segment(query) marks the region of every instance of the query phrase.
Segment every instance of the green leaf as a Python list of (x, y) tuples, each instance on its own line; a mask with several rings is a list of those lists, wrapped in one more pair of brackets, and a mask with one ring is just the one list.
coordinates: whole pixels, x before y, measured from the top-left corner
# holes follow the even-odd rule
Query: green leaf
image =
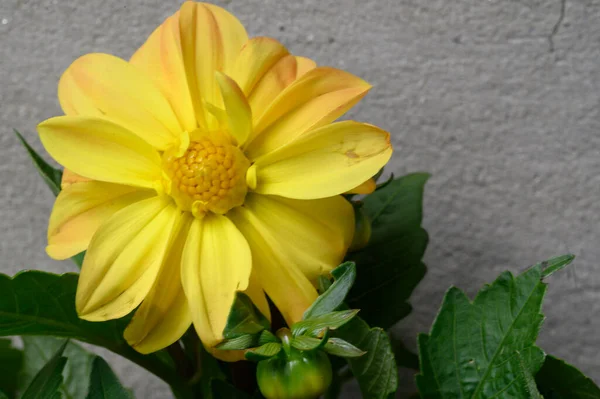
[(68, 341), (65, 341), (41, 370), (40, 370), (22, 396), (22, 399), (53, 399), (60, 398), (59, 388), (63, 380), (62, 372), (68, 359), (62, 355)]
[(363, 398), (386, 398), (398, 390), (398, 372), (391, 344), (388, 335), (380, 328), (370, 328), (368, 324), (359, 317), (355, 318), (335, 332), (336, 337), (340, 338), (365, 352), (364, 356), (346, 359), (359, 384)]
[(335, 281), (325, 292), (319, 296), (305, 312), (303, 316), (303, 320), (308, 320), (333, 311), (341, 305), (353, 284), (356, 276), (356, 270), (354, 262), (345, 262), (331, 271)]
[(341, 357), (350, 358), (355, 357), (359, 357), (365, 354), (365, 352), (346, 341), (342, 339), (333, 337), (329, 339), (327, 343), (325, 344), (324, 349), (329, 354)]
[(246, 393), (237, 389), (226, 381), (218, 380), (213, 380), (211, 384), (212, 392), (212, 396), (215, 398), (240, 399), (251, 399), (252, 397)]
[[(65, 348), (63, 355), (69, 359), (62, 373), (63, 379), (59, 389), (63, 397), (68, 398), (84, 398), (89, 390), (89, 379), (92, 368), (92, 362), (95, 355), (91, 354), (80, 346), (73, 342), (69, 342)], [(36, 336), (22, 336), (23, 343), (24, 363), (21, 386), (25, 387), (29, 385), (39, 371), (50, 359), (53, 355), (64, 343), (64, 339), (52, 337)]]
[(348, 322), (354, 317), (355, 317), (359, 310), (355, 309), (350, 310), (345, 310), (332, 312), (315, 317), (311, 319), (298, 322), (293, 325), (291, 329), (293, 336), (306, 335), (314, 337), (320, 337), (327, 329), (334, 330), (342, 326)]
[(543, 319), (541, 307), (547, 286), (542, 282), (542, 266), (538, 264), (517, 277), (508, 272), (502, 273), (492, 285), (485, 285), (472, 303), (461, 290), (453, 287), (448, 291), (429, 335), (421, 334), (419, 338), (419, 349), (422, 372), (416, 378), (418, 388), (423, 398), (450, 398), (517, 397), (521, 398), (536, 397), (527, 375), (532, 376), (540, 367), (545, 355), (534, 345)]
[(321, 339), (305, 336), (298, 336), (293, 338), (291, 342), (291, 346), (302, 351), (311, 351), (320, 348), (324, 344), (323, 339)]
[(576, 368), (562, 360), (549, 355), (546, 357), (542, 367), (535, 377), (539, 389), (545, 398), (583, 399), (600, 398), (600, 388), (589, 378)]
[(86, 399), (129, 399), (132, 397), (129, 393), (121, 384), (119, 380), (105, 360), (98, 356), (96, 356), (93, 361), (93, 365), (89, 385), (89, 392)]
[(407, 348), (401, 338), (392, 336), (390, 338), (397, 366), (411, 369), (419, 371), (419, 360), (418, 356)]
[(422, 206), (424, 186), (430, 175), (422, 173), (415, 173), (394, 180), (385, 187), (365, 197), (363, 207), (372, 221), (372, 235), (368, 247), (348, 255), (348, 260), (356, 262), (358, 277), (346, 299), (349, 307), (362, 309), (362, 317), (371, 325), (376, 325), (386, 329), (390, 327), (410, 313), (412, 308), (407, 301), (414, 289), (422, 279), (426, 272), (426, 266), (421, 262), (428, 243), (428, 233), (421, 227), (422, 215)]
[(14, 128), (14, 132), (28, 153), (39, 173), (53, 193), (57, 196), (61, 189), (62, 171), (52, 167), (41, 157), (36, 152), (27, 142), (21, 134)]
[(274, 342), (279, 342), (279, 339), (272, 333), (268, 330), (263, 330), (259, 336), (258, 345), (261, 346), (267, 343)]
[(264, 330), (269, 328), (270, 324), (268, 320), (254, 305), (248, 296), (238, 291), (236, 299), (231, 309), (223, 334), (226, 339), (236, 338), (243, 335), (250, 334), (257, 334)]
[(224, 350), (241, 350), (250, 348), (257, 345), (258, 339), (258, 335), (245, 334), (247, 335), (242, 335), (235, 338), (229, 339), (222, 342), (216, 346), (217, 349)]
[(142, 355), (130, 347), (121, 336), (130, 318), (104, 322), (88, 322), (78, 318), (75, 308), (75, 295), (78, 276), (73, 274), (56, 275), (39, 271), (26, 271), (17, 274), (13, 279), (0, 273), (0, 336), (25, 335), (47, 335), (72, 338), (106, 348), (125, 357), (143, 367), (171, 384), (174, 389), (183, 388), (185, 383), (175, 372), (163, 351), (156, 352), (150, 355)]
[(0, 391), (0, 399), (9, 399), (9, 398), (4, 392)]
[(20, 377), (19, 373), (22, 367), (23, 361), (23, 353), (21, 350), (14, 348), (10, 339), (0, 339), (0, 392), (3, 392), (7, 396), (11, 398), (15, 397)]
[(546, 278), (558, 271), (561, 270), (570, 264), (575, 259), (575, 255), (571, 254), (568, 254), (560, 256), (541, 262), (540, 265), (543, 269), (542, 278)]
[(267, 359), (276, 355), (281, 351), (282, 347), (281, 343), (268, 343), (257, 348), (246, 351), (245, 357), (249, 360), (259, 361), (262, 360)]

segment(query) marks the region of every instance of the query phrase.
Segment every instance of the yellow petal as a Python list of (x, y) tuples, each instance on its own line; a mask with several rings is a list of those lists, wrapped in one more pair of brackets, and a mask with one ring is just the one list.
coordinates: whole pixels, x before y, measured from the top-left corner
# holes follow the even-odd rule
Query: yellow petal
[(316, 290), (309, 280), (298, 266), (296, 259), (290, 257), (289, 252), (285, 247), (288, 243), (282, 243), (277, 236), (278, 232), (271, 230), (268, 225), (246, 206), (235, 208), (228, 214), (247, 240), (252, 252), (253, 267), (261, 285), (269, 297), (277, 307), (289, 325), (301, 319), (304, 312), (318, 296)]
[(91, 179), (149, 188), (155, 187), (161, 176), (161, 159), (158, 153), (153, 147), (125, 128), (105, 119), (93, 117), (79, 116), (63, 116), (49, 119), (39, 124), (37, 128), (43, 145), (53, 158), (65, 167), (80, 175)]
[(248, 288), (243, 292), (251, 299), (254, 304), (263, 315), (270, 321), (271, 317), (270, 307), (268, 302), (264, 291), (260, 283), (260, 280), (257, 274), (256, 270), (253, 269), (250, 278)]
[(102, 225), (93, 237), (83, 263), (76, 294), (76, 309), (81, 318), (91, 321), (101, 321), (123, 317), (129, 313), (139, 305), (153, 286), (171, 240), (174, 228), (178, 223), (181, 213), (173, 204), (171, 199), (165, 196), (161, 197), (157, 196), (135, 203), (117, 212)]
[(270, 194), (299, 199), (312, 199), (329, 197), (343, 193), (359, 185), (372, 176), (387, 163), (393, 153), (388, 133), (374, 126), (351, 121), (345, 121), (332, 124), (313, 131), (284, 147), (256, 160), (249, 173), (256, 173), (256, 187), (253, 191), (264, 194)]
[(49, 256), (55, 259), (66, 259), (87, 249), (91, 239), (102, 223), (119, 210), (131, 204), (155, 195), (154, 191), (146, 190), (140, 190), (134, 187), (94, 181), (83, 181), (63, 188), (56, 199), (50, 218), (48, 230), (48, 245), (46, 249)]
[(297, 58), (291, 55), (286, 55), (273, 65), (258, 82), (253, 89), (248, 95), (248, 99), (252, 112), (254, 120), (258, 120), (266, 111), (268, 107), (279, 94), (290, 84), (297, 78)]
[(309, 71), (317, 67), (317, 66), (316, 62), (308, 58), (304, 57), (296, 56), (297, 66), (297, 76), (295, 77), (299, 78), (305, 74)]
[(344, 114), (364, 96), (371, 86), (360, 78), (346, 72), (332, 68), (321, 67), (310, 70), (284, 90), (271, 104), (268, 109), (259, 120), (255, 122), (252, 142), (247, 143), (247, 153), (250, 158), (254, 159), (270, 152), (288, 143), (306, 132), (332, 122)]
[(376, 181), (371, 178), (362, 183), (356, 187), (344, 193), (347, 194), (369, 194), (373, 192), (374, 192), (377, 187)]
[(66, 168), (63, 170), (63, 174), (61, 180), (61, 188), (64, 189), (69, 186), (75, 183), (83, 182), (92, 181), (92, 180), (79, 175)]
[(210, 214), (201, 219), (195, 219), (190, 228), (183, 252), (181, 264), (182, 283), (192, 314), (194, 326), (204, 345), (208, 347), (213, 347), (223, 339), (223, 331), (237, 291), (243, 291), (247, 288), (251, 271), (252, 261), (249, 247), (245, 239), (233, 223), (226, 216)]
[(228, 71), (232, 69), (236, 58), (244, 44), (248, 39), (246, 32), (242, 24), (232, 15), (222, 8), (209, 4), (190, 2), (186, 2), (181, 6), (180, 19), (182, 52), (187, 76), (198, 120), (206, 127), (213, 128), (216, 122), (206, 107), (205, 102), (221, 109), (222, 104), (215, 76), (216, 71)]
[(245, 95), (249, 95), (260, 80), (276, 63), (289, 54), (286, 48), (279, 42), (273, 39), (264, 37), (257, 37), (249, 40), (243, 47), (232, 70), (226, 72), (231, 78), (235, 80)]
[(252, 130), (252, 116), (249, 104), (241, 90), (235, 82), (223, 73), (217, 72), (217, 79), (222, 95), (226, 113), (229, 132), (235, 139), (238, 145), (243, 145), (250, 134)]
[(159, 150), (164, 150), (175, 143), (182, 129), (167, 99), (149, 77), (142, 73), (129, 63), (115, 56), (97, 53), (84, 55), (71, 64), (62, 76), (59, 83), (58, 96), (65, 113), (72, 116), (79, 115), (104, 117), (128, 129)]
[(315, 283), (318, 276), (325, 274), (340, 264), (351, 242), (354, 232), (354, 212), (351, 204), (340, 196), (314, 200), (297, 200), (274, 196), (257, 195), (252, 193), (247, 196), (244, 207), (250, 210), (261, 222), (263, 228), (276, 240), (269, 245), (279, 247), (287, 256), (286, 262), (293, 262), (311, 282)]
[(129, 62), (153, 80), (166, 96), (178, 118), (179, 123), (184, 131), (191, 132), (197, 127), (196, 115), (184, 64), (181, 43), (179, 12), (164, 21), (150, 36), (131, 58)]
[(161, 270), (152, 288), (140, 306), (136, 311), (131, 321), (124, 332), (124, 337), (131, 346), (137, 351), (145, 354), (154, 352), (169, 346), (180, 338), (187, 330), (192, 323), (192, 319), (188, 304), (182, 287), (180, 270), (181, 256), (191, 221), (191, 217), (184, 214), (180, 226), (176, 227), (177, 232), (174, 236), (170, 247), (162, 265)]

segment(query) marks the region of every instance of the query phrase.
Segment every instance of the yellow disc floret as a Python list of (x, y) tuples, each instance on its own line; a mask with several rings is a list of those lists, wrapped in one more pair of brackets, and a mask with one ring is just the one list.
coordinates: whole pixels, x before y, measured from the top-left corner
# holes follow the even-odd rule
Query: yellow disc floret
[(169, 181), (168, 191), (181, 209), (192, 212), (196, 217), (202, 217), (207, 211), (224, 214), (231, 209), (242, 204), (247, 193), (246, 172), (250, 163), (240, 150), (224, 139), (206, 134), (199, 137), (190, 143), (186, 151), (179, 157), (167, 151), (164, 156), (164, 170)]

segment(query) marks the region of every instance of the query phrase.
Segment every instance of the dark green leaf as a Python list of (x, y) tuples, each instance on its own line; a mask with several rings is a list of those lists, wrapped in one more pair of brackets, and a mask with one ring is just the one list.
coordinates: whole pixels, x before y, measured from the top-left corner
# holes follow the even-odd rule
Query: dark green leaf
[(217, 348), (221, 350), (241, 350), (250, 348), (254, 346), (258, 343), (258, 335), (245, 334), (247, 335), (242, 335), (235, 338), (229, 339), (224, 341), (217, 345)]
[(257, 334), (270, 327), (270, 323), (253, 304), (249, 297), (242, 293), (238, 292), (236, 299), (231, 309), (223, 334), (226, 339), (230, 339), (238, 337), (242, 335), (251, 334)]
[(346, 359), (359, 384), (360, 389), (364, 398), (386, 398), (396, 392), (398, 388), (398, 380), (397, 369), (389, 337), (381, 328), (371, 328), (360, 317), (356, 317), (335, 332), (336, 337), (340, 338), (365, 352), (364, 356)]
[(218, 380), (213, 380), (211, 386), (212, 384), (212, 394), (215, 399), (251, 399), (252, 397), (246, 393), (237, 389), (226, 381)]
[(68, 341), (65, 341), (43, 368), (40, 370), (22, 396), (22, 399), (51, 399), (60, 398), (59, 388), (63, 380), (62, 372), (68, 359), (62, 355)]
[(9, 399), (9, 398), (4, 392), (0, 391), (0, 399)]
[(292, 326), (291, 331), (294, 336), (305, 335), (316, 337), (320, 337), (324, 333), (326, 329), (334, 330), (342, 326), (348, 322), (354, 317), (355, 317), (359, 310), (353, 309), (351, 310), (345, 310), (332, 312), (315, 317), (309, 320), (304, 320), (296, 323)]
[(293, 347), (302, 351), (309, 351), (314, 350), (320, 347), (323, 343), (323, 339), (314, 338), (306, 336), (297, 336), (292, 339), (291, 344)]
[(540, 308), (547, 287), (542, 281), (542, 267), (537, 265), (515, 278), (509, 271), (504, 273), (491, 285), (486, 285), (471, 303), (464, 293), (455, 287), (448, 291), (429, 335), (421, 334), (419, 338), (420, 374), (416, 377), (417, 385), (423, 398), (462, 398), (505, 397), (526, 398), (534, 394), (531, 390), (526, 371), (531, 375), (541, 366), (543, 354), (534, 344), (543, 319)]
[(549, 355), (546, 357), (542, 367), (535, 377), (538, 386), (540, 391), (546, 398), (583, 399), (600, 398), (600, 389), (595, 383), (576, 368), (562, 360)]
[(567, 254), (565, 255), (559, 256), (545, 261), (540, 264), (543, 269), (542, 278), (546, 278), (567, 266), (575, 259), (575, 255), (571, 254)]
[(421, 228), (423, 191), (429, 174), (415, 173), (393, 180), (389, 185), (365, 197), (363, 207), (372, 220), (372, 235), (368, 246), (362, 250), (349, 254), (348, 259), (356, 262), (358, 278), (345, 300), (351, 308), (363, 309), (362, 316), (370, 325), (375, 325), (387, 329), (411, 312), (411, 307), (407, 301), (414, 289), (426, 273), (426, 267), (421, 261), (428, 243), (428, 236), (425, 230)]
[(338, 338), (330, 338), (326, 344), (325, 343), (324, 350), (329, 354), (341, 357), (350, 358), (355, 357), (359, 357), (365, 354), (365, 352), (346, 341), (342, 339)]
[(13, 347), (11, 339), (0, 339), (0, 392), (4, 392), (7, 396), (11, 398), (15, 397), (20, 377), (19, 373), (22, 367), (23, 361), (23, 352)]
[[(85, 397), (89, 389), (89, 379), (92, 368), (92, 362), (95, 355), (88, 352), (80, 346), (73, 342), (69, 342), (64, 351), (64, 356), (69, 359), (62, 373), (63, 379), (59, 389), (63, 397), (68, 398), (81, 398)], [(24, 387), (28, 386), (39, 371), (50, 359), (53, 355), (64, 343), (64, 339), (44, 336), (23, 336), (24, 366), (22, 372), (22, 379), (21, 386)]]
[(86, 399), (129, 399), (132, 397), (129, 393), (121, 384), (119, 380), (105, 360), (98, 356), (93, 359), (93, 364), (89, 386), (89, 392)]
[(279, 339), (272, 333), (268, 330), (263, 330), (259, 336), (258, 345), (261, 346), (267, 343), (274, 342), (279, 342)]
[(78, 275), (72, 274), (56, 275), (39, 271), (26, 271), (18, 274), (13, 278), (0, 274), (0, 336), (25, 335), (47, 335), (72, 338), (106, 348), (125, 357), (147, 369), (166, 381), (176, 385), (183, 384), (181, 378), (176, 375), (173, 367), (165, 358), (163, 350), (149, 355), (143, 355), (137, 352), (126, 343), (121, 335), (130, 318), (106, 322), (89, 322), (79, 319), (75, 310), (75, 295)]
[(346, 262), (335, 268), (331, 273), (335, 280), (329, 289), (318, 297), (308, 309), (304, 312), (303, 320), (308, 320), (336, 310), (343, 302), (346, 296), (353, 284), (356, 276), (356, 270), (354, 262)]
[(422, 218), (422, 204), (424, 185), (431, 175), (424, 173), (414, 173), (395, 179), (385, 187), (365, 197), (364, 206), (372, 222), (372, 232), (371, 243), (387, 242), (390, 238), (415, 230), (420, 227)]
[(259, 361), (262, 360), (267, 359), (276, 355), (281, 351), (282, 347), (281, 343), (268, 343), (257, 348), (246, 351), (245, 357), (249, 360)]
[(17, 130), (13, 130), (27, 151), (38, 171), (46, 183), (55, 195), (58, 195), (61, 189), (62, 171), (54, 168), (47, 163), (43, 158), (39, 156), (36, 152), (27, 142)]

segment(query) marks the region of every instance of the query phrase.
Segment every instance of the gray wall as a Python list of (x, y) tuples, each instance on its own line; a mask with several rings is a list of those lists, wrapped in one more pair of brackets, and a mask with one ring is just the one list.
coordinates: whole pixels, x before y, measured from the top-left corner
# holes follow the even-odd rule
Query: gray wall
[[(283, 41), (293, 52), (312, 57), (320, 63), (346, 69), (370, 81), (375, 88), (351, 116), (391, 130), (396, 151), (390, 169), (398, 174), (420, 170), (434, 174), (426, 191), (425, 224), (432, 237), (426, 259), (430, 271), (413, 298), (415, 312), (396, 329), (413, 345), (416, 333), (428, 329), (446, 288), (452, 283), (472, 293), (505, 269), (517, 271), (534, 262), (567, 251), (578, 254), (575, 269), (552, 278), (544, 310), (547, 317), (539, 344), (546, 350), (579, 366), (593, 378), (600, 382), (600, 265), (600, 113), (600, 2), (596, 0), (427, 0), (316, 1), (236, 0), (221, 2), (243, 21), (252, 35), (271, 35)], [(62, 71), (78, 56), (88, 52), (108, 52), (127, 58), (166, 16), (178, 9), (179, 1), (0, 0), (0, 182), (2, 186), (0, 205), (0, 272), (11, 274), (25, 267), (60, 272), (73, 270), (72, 264), (51, 261), (44, 253), (46, 225), (53, 197), (38, 177), (10, 129), (19, 128), (38, 150), (42, 150), (34, 128), (39, 121), (59, 113), (55, 87)], [(167, 390), (160, 382), (114, 356), (113, 363), (124, 375), (124, 379), (142, 398), (165, 397)]]

